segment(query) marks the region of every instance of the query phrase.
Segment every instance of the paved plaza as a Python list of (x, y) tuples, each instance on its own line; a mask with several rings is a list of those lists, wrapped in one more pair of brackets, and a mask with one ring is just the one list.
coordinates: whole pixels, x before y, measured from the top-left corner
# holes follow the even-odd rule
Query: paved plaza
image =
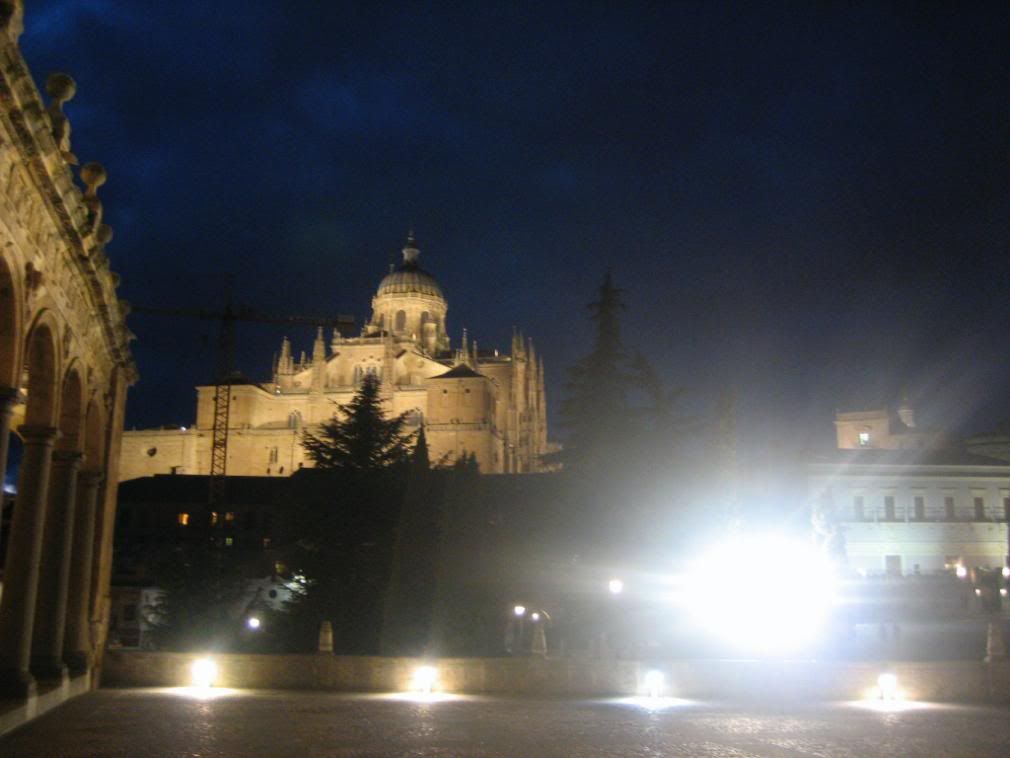
[(210, 697), (187, 689), (120, 689), (89, 693), (0, 740), (0, 756), (57, 758), (109, 756), (249, 757), (299, 756), (716, 756), (724, 758), (807, 756), (851, 758), (871, 756), (1005, 756), (1010, 750), (1010, 711), (1004, 708), (947, 705), (901, 704), (885, 709), (858, 704), (736, 706), (674, 700), (528, 700), (474, 697), (417, 699), (408, 697), (307, 692), (247, 691), (215, 691)]

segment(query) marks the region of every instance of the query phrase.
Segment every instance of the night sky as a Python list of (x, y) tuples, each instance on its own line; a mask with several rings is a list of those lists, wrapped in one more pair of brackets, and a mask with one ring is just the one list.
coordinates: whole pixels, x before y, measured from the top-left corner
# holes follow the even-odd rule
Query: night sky
[[(229, 285), (235, 301), (272, 313), (368, 316), (371, 296), (413, 224), (425, 266), (444, 286), (454, 343), (465, 326), (481, 347), (507, 349), (513, 324), (533, 338), (546, 359), (549, 405), (557, 411), (567, 366), (590, 348), (586, 305), (609, 266), (627, 299), (626, 342), (647, 353), (672, 385), (688, 389), (687, 409), (703, 408), (721, 386), (737, 388), (745, 442), (832, 440), (834, 410), (880, 406), (906, 391), (928, 422), (973, 430), (990, 429), (1010, 418), (1010, 3), (862, 3), (500, 3), (136, 2), (39, 0), (28, 4), (22, 50), (40, 85), (50, 70), (68, 71), (78, 82), (78, 97), (67, 106), (78, 158), (103, 162), (111, 178), (100, 193), (116, 237), (108, 248), (125, 300), (150, 306), (221, 307)], [(215, 325), (135, 314), (129, 319), (142, 381), (131, 392), (128, 427), (193, 422), (196, 384), (212, 376)], [(309, 351), (313, 330), (242, 326), (238, 368), (264, 380), (283, 332)]]

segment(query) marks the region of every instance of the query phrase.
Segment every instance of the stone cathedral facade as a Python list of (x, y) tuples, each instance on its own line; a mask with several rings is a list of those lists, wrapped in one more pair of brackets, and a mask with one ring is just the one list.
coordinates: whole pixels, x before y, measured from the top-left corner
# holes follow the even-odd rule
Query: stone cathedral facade
[[(332, 417), (338, 406), (349, 402), (366, 374), (378, 376), (390, 414), (407, 413), (410, 427), (424, 426), (432, 461), (450, 462), (464, 455), (475, 455), (482, 473), (520, 473), (542, 471), (541, 457), (548, 449), (543, 363), (531, 343), (515, 332), (509, 354), (479, 350), (464, 332), (459, 346), (451, 346), (446, 323), (448, 303), (437, 281), (419, 266), (420, 251), (411, 235), (403, 249), (403, 262), (383, 278), (372, 301), (372, 315), (358, 336), (342, 336), (335, 329), (329, 341), (320, 327), (309, 350), (296, 357), (292, 344), (284, 338), (269, 381), (235, 383), (231, 395), (227, 475), (286, 476), (310, 464), (300, 443), (302, 431)], [(128, 431), (124, 435), (119, 479), (123, 480), (163, 473), (208, 474), (210, 468), (215, 386), (199, 387), (196, 423), (189, 428)]]

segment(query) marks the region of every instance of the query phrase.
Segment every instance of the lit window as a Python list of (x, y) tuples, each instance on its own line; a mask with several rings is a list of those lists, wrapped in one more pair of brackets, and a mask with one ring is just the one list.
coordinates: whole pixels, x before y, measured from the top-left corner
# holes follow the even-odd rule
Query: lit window
[(229, 547), (233, 546), (234, 541), (232, 537), (226, 537), (225, 540), (225, 545)]
[(230, 524), (235, 521), (235, 512), (226, 512), (224, 516), (225, 522)]
[(859, 441), (859, 445), (863, 447), (869, 446), (870, 442), (870, 436), (869, 432), (859, 432), (858, 437)]
[(178, 524), (182, 526), (188, 526), (189, 524), (190, 515), (184, 512), (178, 514), (177, 519)]
[(210, 522), (211, 526), (217, 525), (219, 516), (217, 512), (210, 512)]
[(270, 548), (271, 544), (271, 538), (269, 537), (264, 537), (262, 540), (262, 546), (265, 550), (266, 549)]

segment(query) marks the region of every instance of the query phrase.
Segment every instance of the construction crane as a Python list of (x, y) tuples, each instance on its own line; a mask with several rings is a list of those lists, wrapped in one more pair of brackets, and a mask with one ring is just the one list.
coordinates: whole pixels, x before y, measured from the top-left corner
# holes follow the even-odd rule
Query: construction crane
[(212, 438), (208, 501), (209, 510), (214, 511), (214, 506), (224, 503), (225, 497), (231, 389), (234, 377), (235, 322), (240, 321), (280, 325), (326, 326), (335, 328), (345, 337), (353, 333), (355, 322), (353, 316), (341, 315), (331, 318), (295, 315), (283, 316), (263, 313), (246, 306), (236, 306), (228, 302), (222, 310), (167, 308), (131, 305), (130, 312), (151, 315), (194, 318), (219, 322), (217, 366), (213, 411)]

